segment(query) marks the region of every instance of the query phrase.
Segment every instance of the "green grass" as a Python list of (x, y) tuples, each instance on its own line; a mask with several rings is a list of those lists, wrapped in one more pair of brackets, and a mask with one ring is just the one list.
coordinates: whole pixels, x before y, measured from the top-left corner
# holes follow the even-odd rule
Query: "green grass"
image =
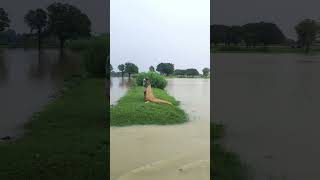
[(218, 124), (211, 124), (211, 130), (210, 128), (211, 134), (211, 153), (212, 171), (211, 176), (216, 180), (247, 180), (248, 178), (248, 174), (246, 166), (242, 163), (239, 157), (239, 156), (234, 153), (229, 151), (223, 147), (221, 140), (224, 134), (224, 128), (222, 125)]
[(111, 119), (110, 122), (111, 126), (117, 126), (140, 125), (146, 125), (150, 124), (163, 125), (183, 123), (189, 119), (183, 110), (178, 107), (179, 103), (173, 97), (168, 95), (166, 91), (159, 89), (153, 88), (154, 96), (161, 99), (167, 100), (173, 103), (173, 105), (158, 104), (150, 102), (145, 104), (144, 99), (144, 93), (143, 95), (144, 87), (134, 86), (128, 92), (124, 97), (122, 97), (114, 107), (111, 107), (110, 115)]
[(0, 142), (0, 152), (1, 156), (0, 165), (0, 179), (7, 180), (94, 180), (108, 179), (108, 145), (109, 141), (108, 136), (107, 114), (106, 110), (105, 83), (105, 79), (77, 79), (79, 80), (70, 82), (62, 95), (58, 97), (47, 105), (42, 112), (35, 114), (30, 123), (25, 126), (28, 132), (24, 138), (16, 141)]

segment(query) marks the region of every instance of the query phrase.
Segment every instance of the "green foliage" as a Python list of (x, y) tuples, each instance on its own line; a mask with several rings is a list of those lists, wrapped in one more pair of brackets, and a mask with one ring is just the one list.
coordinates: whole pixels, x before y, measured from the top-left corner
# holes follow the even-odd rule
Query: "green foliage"
[(37, 9), (35, 10), (29, 10), (29, 12), (25, 15), (24, 20), (26, 24), (30, 27), (31, 31), (36, 30), (39, 32), (40, 32), (47, 26), (48, 20), (47, 12), (42, 9)]
[(205, 68), (201, 71), (203, 72), (203, 76), (207, 77), (209, 75), (210, 71), (210, 69), (209, 68)]
[[(93, 75), (99, 77), (105, 76), (106, 72), (106, 61), (109, 55), (108, 50), (107, 51), (108, 46), (105, 41), (101, 40), (96, 40), (92, 42), (94, 43), (89, 43), (91, 44), (87, 49), (84, 54), (85, 60), (85, 65), (87, 72), (88, 72)], [(110, 70), (111, 66), (107, 69)], [(108, 65), (111, 63), (107, 63)]]
[(184, 70), (186, 71), (186, 75), (189, 76), (198, 76), (199, 74), (198, 70), (193, 68), (188, 69)]
[(69, 48), (76, 51), (82, 51), (84, 59), (84, 66), (89, 75), (97, 77), (102, 77), (109, 73), (106, 69), (110, 70), (111, 67), (108, 65), (111, 63), (107, 63), (108, 58), (110, 49), (109, 48), (109, 38), (108, 34), (103, 36), (87, 39), (83, 39), (70, 41), (68, 45)]
[(3, 31), (10, 26), (10, 21), (8, 17), (8, 13), (2, 8), (0, 8), (0, 32)]
[(118, 67), (119, 71), (123, 72), (125, 69), (125, 65), (123, 64), (122, 64), (118, 65)]
[(179, 75), (177, 76), (182, 75), (180, 76), (185, 75), (186, 75), (186, 70), (178, 69), (177, 69), (174, 71), (174, 75)]
[(155, 68), (152, 66), (150, 66), (149, 69), (150, 72), (155, 72)]
[(86, 37), (90, 36), (91, 28), (91, 22), (87, 15), (81, 12), (77, 7), (70, 5), (66, 3), (53, 3), (47, 8), (49, 19), (49, 31), (54, 34), (60, 39), (61, 47), (62, 48), (63, 48), (65, 40), (70, 39), (78, 38), (79, 37)]
[(142, 86), (143, 84), (143, 80), (144, 78), (148, 78), (150, 81), (152, 87), (155, 88), (163, 89), (165, 88), (167, 84), (167, 80), (161, 75), (155, 72), (149, 72), (147, 73), (139, 73), (136, 77), (136, 82), (138, 86)]
[(164, 74), (168, 76), (169, 75), (174, 73), (174, 64), (170, 63), (161, 63), (157, 65), (156, 71), (161, 72), (159, 73)]
[(39, 113), (35, 113), (30, 123), (26, 125), (27, 131), (26, 136), (22, 139), (12, 142), (4, 143), (0, 142), (0, 154), (2, 154), (0, 164), (0, 180), (52, 180), (97, 180), (106, 179), (110, 176), (106, 170), (108, 167), (108, 143), (109, 139), (107, 135), (108, 129), (106, 125), (108, 120), (106, 109), (107, 104), (105, 100), (105, 79), (84, 79), (74, 82), (78, 85), (68, 85), (69, 89), (65, 91), (63, 95), (54, 100)]
[(125, 64), (125, 72), (129, 74), (129, 77), (131, 77), (131, 74), (134, 74), (139, 72), (138, 68), (135, 64), (128, 62), (126, 63)]
[(247, 47), (251, 46), (253, 47), (259, 44), (267, 45), (272, 44), (279, 44), (284, 42), (286, 38), (280, 29), (277, 25), (273, 23), (260, 22), (258, 23), (249, 23), (242, 26), (236, 26), (216, 25), (212, 25), (210, 30), (211, 36), (210, 42), (216, 45), (222, 43), (228, 46), (232, 45), (237, 45), (243, 41), (245, 42)]
[(124, 64), (122, 64), (118, 65), (119, 72), (120, 70), (121, 72), (121, 77), (123, 77), (124, 76), (125, 66)]
[(199, 74), (198, 70), (193, 68), (189, 68), (191, 69), (186, 69), (184, 70), (180, 69), (176, 69), (174, 73), (174, 75), (181, 76), (193, 76), (191, 77), (196, 76), (200, 75)]
[(167, 94), (166, 91), (159, 89), (155, 88), (153, 89), (155, 97), (167, 100), (173, 103), (173, 105), (160, 104), (152, 103), (153, 102), (145, 103), (144, 100), (143, 87), (136, 86), (131, 88), (125, 96), (121, 98), (115, 106), (111, 107), (110, 116), (111, 117), (110, 122), (111, 126), (118, 126), (141, 125), (146, 125), (151, 124), (162, 125), (183, 123), (187, 121), (188, 117), (184, 111), (178, 107), (179, 103), (172, 97)]
[(214, 164), (212, 172), (211, 177), (216, 180), (244, 180), (248, 179), (248, 170), (246, 166), (242, 163), (238, 155), (234, 154), (234, 153), (229, 151), (224, 148), (222, 142), (221, 144), (220, 138), (222, 138), (224, 134), (224, 129), (223, 125), (211, 123), (211, 129), (210, 127), (211, 135), (211, 149), (210, 147), (211, 155), (211, 161)]
[(34, 10), (30, 10), (25, 16), (24, 20), (26, 24), (30, 27), (32, 34), (33, 30), (35, 30), (37, 31), (38, 39), (38, 47), (40, 50), (41, 46), (41, 34), (43, 30), (46, 26), (47, 26), (48, 22), (47, 18), (48, 20), (47, 12), (42, 9), (38, 9)]
[(298, 36), (298, 40), (301, 45), (306, 48), (306, 52), (309, 52), (310, 47), (315, 40), (316, 40), (316, 36), (319, 31), (319, 27), (316, 21), (314, 20), (309, 19), (305, 19), (297, 25), (296, 25), (295, 29)]

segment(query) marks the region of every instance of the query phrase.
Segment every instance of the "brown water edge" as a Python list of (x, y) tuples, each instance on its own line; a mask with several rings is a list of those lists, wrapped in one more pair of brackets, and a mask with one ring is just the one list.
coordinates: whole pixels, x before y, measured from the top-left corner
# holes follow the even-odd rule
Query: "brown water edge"
[(111, 127), (110, 131), (111, 180), (139, 180), (150, 179), (155, 180), (160, 179), (173, 180), (204, 179), (206, 180), (210, 178), (210, 153), (210, 128), (209, 124), (210, 118), (210, 80), (196, 79), (170, 79), (168, 84), (167, 91), (178, 100), (181, 101), (181, 107), (189, 114), (190, 122), (181, 125), (161, 126), (141, 126), (119, 127)]

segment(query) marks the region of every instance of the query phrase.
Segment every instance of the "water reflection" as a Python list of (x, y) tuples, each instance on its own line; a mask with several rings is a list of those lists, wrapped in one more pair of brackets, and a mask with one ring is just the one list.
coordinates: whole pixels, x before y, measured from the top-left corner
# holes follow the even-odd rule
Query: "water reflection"
[(69, 51), (61, 58), (59, 51), (54, 49), (43, 50), (39, 54), (37, 50), (11, 49), (2, 49), (0, 52), (0, 100), (0, 137), (7, 136), (19, 136), (23, 134), (23, 126), (31, 116), (33, 112), (39, 111), (49, 100), (49, 96), (57, 90), (62, 87), (65, 77), (81, 73), (80, 56)]
[(110, 81), (110, 104), (114, 104), (123, 96), (124, 96), (128, 89), (134, 82), (134, 81), (135, 80), (124, 77), (125, 78), (117, 77), (112, 77)]

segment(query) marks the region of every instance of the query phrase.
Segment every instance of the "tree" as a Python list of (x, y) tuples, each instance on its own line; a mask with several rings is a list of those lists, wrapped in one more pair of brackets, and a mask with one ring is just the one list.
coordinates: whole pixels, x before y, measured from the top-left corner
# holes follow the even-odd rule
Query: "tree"
[(37, 31), (38, 41), (38, 48), (40, 51), (41, 47), (41, 35), (44, 29), (47, 26), (48, 22), (48, 17), (46, 11), (45, 11), (42, 9), (37, 9), (35, 10), (31, 10), (25, 15), (24, 20), (26, 24), (30, 27), (31, 33), (35, 30)]
[(190, 69), (186, 69), (186, 75), (189, 76), (193, 76), (191, 77), (199, 75), (199, 73), (197, 69), (192, 68)]
[(139, 72), (138, 68), (135, 64), (128, 62), (126, 63), (125, 64), (125, 72), (128, 73), (130, 79), (131, 75), (131, 74), (138, 73)]
[(212, 43), (216, 45), (220, 44), (221, 43), (226, 43), (227, 33), (227, 32), (229, 28), (228, 26), (224, 25), (212, 25), (210, 28), (210, 36), (211, 34), (210, 39), (211, 43)]
[(113, 70), (113, 67), (111, 63), (110, 65), (110, 70), (109, 68), (110, 72)]
[(81, 12), (78, 8), (68, 4), (60, 3), (52, 3), (47, 9), (48, 11), (49, 21), (48, 23), (49, 31), (58, 37), (60, 41), (60, 45), (61, 51), (63, 51), (64, 45), (66, 40), (71, 39), (75, 39), (79, 37), (86, 37), (90, 36), (91, 30), (91, 22), (87, 15)]
[(316, 21), (314, 20), (309, 19), (305, 19), (297, 25), (295, 27), (296, 32), (298, 36), (298, 40), (301, 45), (305, 48), (306, 53), (308, 53), (312, 44), (316, 39), (316, 37), (318, 30), (318, 26)]
[(168, 63), (160, 63), (159, 65), (158, 63), (156, 70), (162, 74), (165, 74), (167, 76), (174, 73), (174, 64)]
[(120, 64), (118, 67), (119, 71), (121, 71), (122, 78), (123, 78), (125, 69), (125, 65), (124, 64)]
[(209, 73), (210, 73), (210, 69), (209, 68), (205, 68), (201, 71), (203, 72), (203, 76), (208, 77)]
[(149, 69), (150, 72), (155, 72), (155, 68), (152, 66), (150, 66)]
[(10, 26), (10, 21), (8, 17), (8, 13), (2, 8), (0, 8), (0, 32), (4, 31), (4, 30)]
[(187, 70), (177, 69), (174, 71), (174, 75), (182, 76), (186, 75), (186, 71)]
[(231, 26), (229, 29), (228, 38), (226, 38), (230, 41), (228, 43), (230, 46), (230, 43), (234, 43), (232, 44), (237, 45), (243, 40), (243, 30), (242, 26)]

